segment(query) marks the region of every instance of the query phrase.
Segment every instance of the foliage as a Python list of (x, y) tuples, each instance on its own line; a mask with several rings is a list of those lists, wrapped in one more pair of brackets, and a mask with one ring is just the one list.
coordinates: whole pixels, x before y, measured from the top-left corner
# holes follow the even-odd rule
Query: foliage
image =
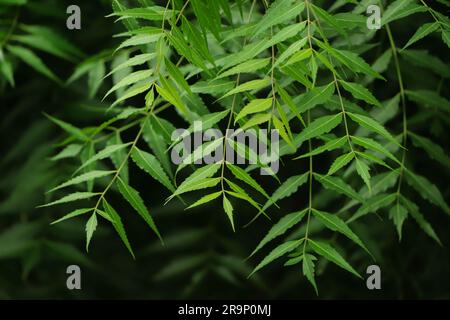
[[(327, 1), (295, 0), (227, 1), (175, 0), (158, 3), (148, 0), (112, 1), (112, 12), (101, 22), (116, 29), (114, 37), (98, 35), (91, 41), (96, 53), (88, 54), (46, 24), (22, 22), (22, 12), (32, 17), (43, 14), (32, 1), (1, 1), (9, 18), (2, 34), (1, 57), (1, 81), (6, 101), (15, 101), (17, 111), (5, 118), (2, 130), (10, 129), (17, 116), (31, 106), (49, 101), (55, 106), (45, 118), (31, 118), (24, 138), (12, 142), (0, 165), (10, 167), (19, 159), (21, 164), (2, 179), (1, 188), (7, 195), (0, 206), (0, 214), (20, 216), (22, 223), (2, 233), (0, 258), (21, 256), (25, 276), (43, 259), (43, 252), (54, 251), (95, 269), (95, 263), (69, 243), (33, 237), (51, 217), (53, 225), (44, 229), (65, 231), (63, 224), (80, 221), (86, 226), (72, 225), (74, 235), (85, 229), (86, 249), (95, 250), (97, 232), (114, 230), (132, 258), (174, 252), (174, 260), (155, 272), (154, 281), (164, 281), (185, 272), (193, 277), (184, 292), (187, 297), (209, 272), (236, 286), (247, 280), (265, 293), (264, 267), (283, 268), (274, 261), (283, 258), (285, 269), (277, 275), (288, 280), (288, 268), (295, 269), (298, 277), (302, 274), (318, 294), (323, 292), (318, 278), (330, 262), (358, 277), (364, 275), (366, 265), (382, 262), (386, 244), (381, 238), (396, 231), (399, 242), (405, 238), (404, 227), (414, 221), (425, 234), (441, 245), (441, 235), (430, 221), (433, 215), (449, 215), (448, 188), (442, 176), (448, 175), (449, 163), (445, 128), (449, 122), (450, 105), (445, 90), (450, 74), (448, 62), (450, 23), (446, 15), (448, 1), (432, 7), (424, 1)], [(194, 120), (203, 120), (203, 128), (275, 128), (280, 131), (281, 168), (275, 176), (259, 176), (263, 164), (240, 166), (225, 161), (204, 165), (173, 165), (169, 156), (174, 144), (170, 137), (176, 127), (185, 127), (192, 133)], [(382, 30), (367, 30), (365, 8), (374, 3), (383, 7)], [(158, 243), (138, 252), (134, 247), (139, 233), (145, 234), (144, 228), (128, 228), (131, 224), (147, 226)], [(191, 244), (195, 250), (203, 240), (212, 241), (203, 252), (183, 255), (176, 251)], [(18, 81), (21, 69), (39, 79), (30, 85)], [(231, 148), (247, 159), (251, 156), (238, 145), (224, 143), (224, 148)], [(61, 132), (58, 138), (49, 143), (45, 138), (55, 125)], [(216, 152), (223, 144), (204, 142), (204, 152)], [(215, 221), (208, 226), (192, 227), (189, 219)], [(243, 251), (238, 239), (250, 231)], [(45, 202), (35, 193), (47, 188)], [(188, 214), (192, 209), (202, 213), (197, 217)], [(73, 66), (71, 75), (59, 72)], [(411, 248), (420, 240), (408, 238)], [(88, 43), (80, 33), (78, 43)], [(134, 211), (140, 222), (126, 213)], [(165, 206), (171, 213), (158, 214)], [(30, 207), (40, 204), (42, 208), (35, 211)], [(100, 46), (96, 43), (100, 38), (107, 40)], [(116, 251), (117, 242), (107, 250)], [(381, 222), (372, 217), (388, 217)], [(227, 220), (228, 231), (221, 226)], [(43, 79), (49, 80), (41, 90)], [(448, 216), (441, 220), (448, 225)]]

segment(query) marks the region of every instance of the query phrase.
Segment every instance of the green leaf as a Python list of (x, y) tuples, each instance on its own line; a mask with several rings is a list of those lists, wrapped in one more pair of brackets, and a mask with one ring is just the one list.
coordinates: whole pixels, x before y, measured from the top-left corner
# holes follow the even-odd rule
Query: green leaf
[(273, 26), (281, 23), (285, 23), (291, 19), (296, 17), (304, 10), (305, 4), (301, 2), (292, 5), (293, 0), (277, 0), (271, 4), (265, 15), (261, 18), (254, 28), (255, 32), (252, 36), (252, 38), (255, 38), (262, 33), (268, 29)]
[(271, 197), (272, 200), (267, 201), (263, 208), (264, 211), (271, 206), (271, 205), (279, 200), (289, 197), (297, 191), (299, 187), (308, 181), (309, 172), (301, 175), (291, 176), (280, 186), (275, 190)]
[(370, 181), (371, 177), (369, 170), (371, 170), (370, 169), (368, 165), (363, 161), (359, 159), (357, 157), (355, 158), (356, 164), (356, 169), (358, 174), (362, 179), (367, 186), (370, 193), (371, 187)]
[(132, 85), (137, 83), (143, 80), (148, 79), (153, 73), (153, 69), (148, 69), (150, 70), (140, 70), (132, 73), (128, 75), (122, 79), (117, 83), (107, 92), (103, 98), (103, 100), (115, 91), (126, 86)]
[(402, 13), (403, 9), (409, 5), (414, 1), (410, 0), (396, 0), (389, 5), (382, 15), (381, 24), (384, 25), (388, 23), (397, 19)]
[(124, 143), (126, 144), (121, 144), (111, 145), (106, 147), (102, 150), (83, 163), (77, 170), (78, 171), (84, 168), (90, 164), (95, 162), (109, 157), (114, 153), (119, 151), (125, 148), (131, 144), (132, 143)]
[(284, 51), (281, 54), (276, 60), (275, 64), (273, 64), (272, 69), (276, 68), (285, 61), (293, 55), (297, 53), (307, 42), (307, 38), (306, 37), (299, 40), (298, 40), (292, 44)]
[(369, 117), (363, 115), (347, 112), (351, 119), (370, 131), (377, 133), (385, 138), (390, 141), (397, 145), (399, 145), (399, 144), (395, 138), (379, 123), (375, 120)]
[(153, 59), (156, 55), (155, 53), (152, 53), (148, 54), (139, 54), (133, 57), (126, 60), (122, 63), (114, 68), (106, 77), (107, 77), (117, 72), (130, 67), (141, 65)]
[(347, 82), (341, 80), (340, 82), (346, 91), (350, 92), (355, 99), (361, 100), (373, 105), (380, 107), (381, 107), (381, 105), (379, 101), (374, 97), (370, 91), (361, 85), (357, 83)]
[(53, 192), (53, 191), (73, 185), (88, 181), (92, 181), (97, 178), (103, 177), (115, 173), (115, 171), (104, 171), (97, 170), (89, 172), (80, 175), (65, 182), (50, 190), (49, 192)]
[(273, 102), (273, 98), (268, 98), (266, 99), (255, 99), (253, 100), (242, 109), (238, 114), (235, 119), (235, 123), (242, 118), (250, 114), (256, 113), (264, 111), (268, 109), (272, 106)]
[(321, 154), (322, 152), (335, 150), (343, 146), (347, 141), (347, 137), (346, 136), (338, 138), (334, 139), (333, 139), (327, 142), (323, 145), (313, 150), (294, 159), (298, 159), (305, 158), (316, 155)]
[(231, 164), (227, 163), (227, 167), (233, 174), (236, 178), (244, 182), (265, 196), (266, 198), (271, 199), (270, 197), (265, 191), (258, 183), (258, 182), (251, 177), (246, 171), (239, 167)]
[(175, 188), (166, 174), (160, 163), (155, 156), (151, 154), (141, 150), (136, 147), (134, 147), (131, 154), (131, 157), (138, 167), (146, 172), (172, 192), (174, 192)]
[(139, 8), (135, 8), (123, 10), (124, 11), (114, 12), (106, 17), (119, 16), (121, 19), (126, 18), (137, 18), (154, 21), (158, 21), (166, 19), (167, 20), (171, 18), (175, 15), (177, 11), (171, 10), (163, 7), (157, 6), (150, 6), (152, 7)]
[(88, 251), (90, 242), (95, 231), (97, 227), (98, 222), (97, 221), (96, 213), (94, 212), (87, 222), (86, 225), (86, 251)]
[(87, 213), (93, 211), (93, 208), (82, 208), (84, 209), (79, 209), (75, 210), (59, 219), (52, 222), (51, 225), (59, 223), (66, 220), (71, 219), (73, 218)]
[(65, 131), (76, 138), (82, 141), (87, 141), (89, 138), (82, 130), (68, 123), (58, 119), (49, 115), (45, 114), (46, 117)]
[[(214, 164), (207, 165), (195, 171), (179, 185), (173, 195), (168, 198), (168, 200), (172, 199), (175, 196), (187, 192), (204, 188), (210, 187), (216, 185), (216, 179), (209, 179), (214, 175), (215, 175), (220, 168), (221, 164), (216, 163)], [(220, 182), (220, 178), (218, 178)]]
[(250, 73), (255, 72), (265, 67), (270, 63), (271, 59), (272, 58), (262, 58), (260, 59), (253, 59), (242, 63), (222, 73), (217, 77), (218, 79), (242, 73)]
[(116, 184), (120, 193), (121, 193), (124, 198), (136, 211), (149, 226), (153, 230), (160, 240), (162, 244), (163, 242), (162, 238), (152, 218), (145, 205), (143, 200), (135, 189), (128, 185), (124, 183), (120, 176), (117, 180)]
[(424, 199), (440, 207), (446, 213), (450, 216), (450, 209), (444, 199), (439, 189), (426, 178), (420, 175), (414, 173), (407, 169), (405, 170), (406, 176), (405, 174), (407, 183), (413, 187)]
[(153, 34), (138, 34), (131, 37), (120, 44), (116, 51), (128, 47), (143, 45), (153, 43), (158, 41), (163, 35), (163, 33), (155, 33)]
[(271, 81), (270, 78), (266, 78), (262, 79), (252, 80), (242, 84), (233, 89), (219, 99), (220, 100), (221, 100), (226, 97), (231, 96), (235, 94), (247, 91), (255, 91), (260, 90), (270, 85)]
[(450, 48), (450, 31), (448, 30), (442, 30), (442, 33), (441, 34), (443, 42)]
[(298, 106), (298, 112), (303, 113), (309, 110), (318, 105), (323, 104), (329, 100), (332, 96), (334, 92), (335, 87), (333, 82), (321, 87), (317, 87), (309, 91), (303, 95), (301, 95), (296, 103)]
[(410, 46), (421, 39), (427, 36), (438, 29), (439, 28), (439, 24), (438, 22), (434, 22), (432, 23), (427, 23), (422, 25), (409, 40), (402, 50), (403, 50)]
[(127, 236), (126, 232), (119, 215), (113, 207), (104, 199), (103, 200), (103, 207), (105, 211), (112, 220), (112, 224), (124, 244), (134, 259), (135, 259), (135, 257), (134, 253)]
[(272, 118), (272, 114), (270, 113), (266, 113), (268, 114), (258, 114), (249, 119), (245, 124), (241, 126), (240, 130), (243, 131), (254, 126), (262, 124), (271, 120)]
[(393, 220), (395, 226), (399, 237), (399, 241), (401, 241), (402, 237), (402, 227), (404, 222), (408, 215), (408, 211), (401, 205), (398, 202), (390, 209), (389, 214), (389, 218)]
[(315, 120), (311, 123), (300, 133), (296, 139), (296, 141), (300, 141), (302, 142), (319, 136), (329, 132), (340, 124), (342, 120), (342, 114), (340, 113), (335, 115), (325, 116), (321, 117)]
[(434, 91), (426, 90), (417, 90), (413, 91), (407, 90), (405, 92), (409, 99), (419, 104), (428, 108), (436, 108), (437, 110), (441, 110), (445, 112), (450, 113), (450, 101), (442, 97)]
[(221, 191), (213, 193), (204, 196), (194, 203), (185, 209), (190, 209), (204, 204), (209, 202), (219, 197), (223, 192)]
[(275, 224), (272, 227), (266, 235), (261, 241), (251, 254), (250, 257), (252, 256), (264, 246), (275, 238), (285, 233), (289, 229), (300, 222), (305, 215), (308, 211), (308, 209), (304, 209), (304, 210), (296, 212), (291, 213), (286, 215), (282, 218)]
[(395, 193), (391, 194), (382, 194), (376, 195), (368, 199), (356, 212), (351, 218), (347, 220), (347, 224), (348, 223), (352, 222), (369, 213), (374, 213), (380, 209), (388, 206), (395, 200), (397, 196)]
[(61, 83), (61, 81), (44, 63), (41, 59), (30, 50), (23, 47), (17, 46), (13, 46), (9, 45), (7, 48), (13, 55), (17, 57), (37, 71), (52, 80), (58, 83)]
[(428, 222), (420, 211), (416, 204), (415, 204), (406, 198), (402, 196), (400, 196), (400, 198), (402, 202), (405, 206), (409, 213), (417, 223), (422, 230), (440, 245), (442, 246), (442, 244), (440, 240), (430, 223)]
[(224, 193), (223, 198), (223, 207), (230, 221), (233, 231), (235, 232), (234, 220), (233, 217), (233, 207), (232, 205), (225, 195)]
[(81, 200), (87, 199), (93, 197), (97, 195), (99, 195), (99, 193), (87, 192), (77, 192), (70, 194), (58, 200), (48, 203), (47, 204), (38, 206), (38, 208), (43, 207), (47, 207), (55, 205), (60, 204)]
[(306, 254), (302, 256), (303, 263), (302, 266), (303, 274), (312, 285), (314, 288), (317, 295), (318, 295), (318, 289), (315, 280), (315, 275), (314, 277), (315, 271), (315, 267), (314, 260), (317, 260), (317, 258), (310, 254)]
[(274, 260), (292, 251), (298, 247), (302, 242), (304, 240), (300, 239), (302, 240), (294, 240), (286, 242), (280, 245), (271, 251), (257, 266), (251, 273), (249, 276), (250, 277), (256, 272)]
[(336, 231), (344, 235), (365, 250), (367, 253), (371, 254), (367, 248), (355, 233), (349, 228), (347, 224), (336, 215), (314, 209), (313, 210), (313, 215), (320, 221), (329, 229), (333, 231)]
[(401, 162), (388, 150), (383, 146), (374, 140), (369, 138), (361, 137), (351, 136), (352, 142), (361, 146), (367, 149), (377, 152), (386, 156), (392, 160), (399, 164), (401, 164)]
[(445, 167), (450, 168), (450, 158), (444, 151), (442, 147), (436, 144), (432, 141), (426, 137), (420, 136), (411, 132), (408, 132), (411, 138), (414, 145), (421, 148), (426, 151), (429, 156), (440, 163)]
[(364, 200), (352, 187), (347, 184), (341, 179), (340, 178), (326, 175), (322, 175), (314, 173), (314, 175), (315, 179), (319, 182), (326, 188), (344, 194), (353, 199), (359, 202), (364, 202)]
[(351, 152), (344, 154), (335, 159), (328, 171), (327, 176), (329, 176), (333, 174), (351, 162), (351, 160), (355, 157), (355, 153), (354, 152)]
[(319, 241), (314, 241), (309, 238), (308, 242), (311, 247), (316, 253), (339, 266), (340, 267), (348, 271), (358, 277), (362, 278), (357, 271), (353, 269), (353, 268), (333, 247), (326, 243)]

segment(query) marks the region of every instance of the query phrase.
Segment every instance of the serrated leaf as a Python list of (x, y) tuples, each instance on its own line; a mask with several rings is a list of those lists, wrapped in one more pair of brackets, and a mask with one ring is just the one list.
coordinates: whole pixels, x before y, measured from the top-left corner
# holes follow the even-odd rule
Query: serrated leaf
[(399, 241), (401, 241), (402, 237), (402, 227), (404, 222), (408, 215), (408, 211), (403, 206), (398, 203), (397, 203), (390, 209), (389, 214), (389, 218), (393, 220), (395, 226), (399, 237)]
[(296, 140), (302, 142), (316, 137), (329, 132), (340, 124), (342, 120), (342, 114), (340, 113), (335, 115), (325, 116), (319, 118), (310, 123), (298, 136)]
[(308, 181), (309, 173), (307, 173), (290, 177), (280, 186), (275, 190), (271, 197), (272, 201), (267, 201), (263, 208), (264, 211), (274, 203), (291, 195), (297, 191), (299, 187)]
[(260, 59), (253, 59), (242, 63), (220, 74), (217, 78), (218, 79), (241, 73), (251, 73), (259, 70), (265, 67), (270, 63), (271, 59), (272, 58), (262, 58)]
[(364, 200), (352, 187), (347, 184), (341, 179), (337, 177), (325, 175), (322, 175), (314, 173), (314, 176), (316, 180), (322, 184), (325, 188), (333, 190), (346, 195), (351, 198), (359, 202), (364, 202)]
[(249, 276), (250, 277), (256, 272), (274, 260), (290, 252), (295, 249), (301, 244), (303, 240), (301, 239), (299, 240), (295, 240), (286, 242), (280, 245), (271, 251), (257, 266), (251, 273)]
[(141, 150), (136, 147), (134, 147), (132, 151), (131, 156), (133, 160), (137, 166), (146, 172), (172, 192), (176, 191), (170, 180), (164, 171), (160, 163), (155, 156), (147, 152)]
[(143, 200), (139, 194), (135, 189), (123, 182), (123, 181), (120, 177), (115, 181), (119, 191), (127, 202), (132, 206), (141, 217), (149, 226), (153, 230), (160, 240), (162, 244), (163, 242), (162, 238), (146, 206), (145, 205)]
[(440, 240), (430, 223), (428, 222), (420, 211), (416, 204), (415, 204), (406, 198), (402, 196), (400, 196), (400, 198), (405, 207), (408, 211), (408, 212), (413, 218), (424, 232), (434, 240), (440, 245), (442, 246), (442, 244)]
[(141, 81), (147, 79), (153, 74), (153, 69), (148, 69), (150, 70), (140, 70), (132, 73), (128, 75), (122, 79), (117, 83), (107, 92), (103, 98), (103, 100), (107, 97), (112, 93), (126, 86), (132, 85)]
[(334, 139), (333, 139), (327, 142), (323, 145), (313, 150), (294, 159), (299, 159), (308, 157), (320, 154), (323, 152), (327, 151), (331, 151), (337, 149), (341, 147), (348, 141), (346, 136), (338, 138)]
[(374, 213), (380, 209), (388, 206), (396, 199), (397, 195), (395, 193), (391, 194), (379, 194), (372, 197), (366, 200), (363, 204), (355, 213), (351, 218), (346, 221), (346, 223), (350, 223), (369, 213)]
[(59, 223), (66, 220), (71, 219), (73, 218), (87, 213), (93, 211), (93, 208), (82, 208), (84, 209), (79, 209), (75, 210), (59, 219), (52, 222), (51, 225)]
[(379, 101), (374, 97), (370, 91), (361, 85), (357, 83), (351, 82), (346, 82), (341, 80), (340, 82), (346, 91), (350, 92), (355, 99), (361, 100), (373, 105), (380, 107), (381, 107), (381, 105)]
[(88, 172), (80, 175), (65, 182), (50, 190), (48, 191), (51, 192), (73, 185), (88, 181), (92, 181), (95, 179), (109, 175), (113, 174), (116, 171), (104, 171), (96, 170), (94, 171)]
[(333, 174), (351, 162), (351, 160), (355, 157), (355, 153), (354, 152), (351, 152), (344, 154), (335, 159), (328, 171), (327, 175), (329, 176)]
[(219, 197), (223, 192), (221, 191), (213, 193), (204, 196), (194, 203), (185, 209), (190, 209), (204, 204), (209, 202)]
[(374, 140), (369, 138), (352, 136), (351, 137), (352, 142), (361, 146), (367, 149), (377, 152), (386, 156), (399, 164), (401, 164), (399, 160), (386, 148)]
[(450, 168), (450, 158), (444, 151), (442, 147), (436, 144), (431, 140), (425, 137), (415, 134), (409, 131), (408, 133), (412, 139), (414, 145), (421, 148), (426, 151), (429, 156), (437, 161), (447, 168)]
[(309, 209), (305, 209), (298, 212), (294, 212), (286, 215), (282, 218), (275, 224), (272, 227), (266, 235), (261, 241), (251, 254), (250, 257), (252, 256), (264, 246), (275, 238), (285, 233), (289, 229), (300, 222), (305, 215)]
[(255, 99), (251, 101), (239, 112), (235, 119), (235, 123), (242, 118), (250, 114), (256, 113), (264, 111), (268, 109), (272, 106), (273, 102), (273, 98), (269, 98), (265, 99)]
[(426, 178), (411, 171), (407, 169), (405, 171), (406, 181), (426, 200), (440, 207), (446, 213), (450, 216), (450, 209), (444, 199), (439, 189)]
[(251, 177), (246, 171), (239, 167), (231, 164), (227, 163), (227, 167), (233, 174), (236, 178), (244, 182), (265, 196), (266, 198), (271, 199), (270, 197), (265, 191), (258, 183), (258, 182)]
[(427, 23), (422, 25), (409, 40), (402, 50), (403, 50), (410, 46), (421, 39), (427, 36), (438, 29), (439, 28), (439, 24), (438, 22), (434, 22), (432, 23)]
[(86, 199), (99, 195), (99, 193), (87, 192), (76, 192), (71, 194), (70, 194), (58, 200), (42, 205), (38, 206), (38, 208), (43, 207), (47, 207), (55, 205), (60, 204), (71, 202), (79, 200), (83, 200)]
[(102, 150), (86, 161), (77, 169), (77, 172), (90, 164), (95, 162), (109, 157), (114, 153), (125, 148), (131, 144), (129, 143), (124, 143), (126, 144), (121, 144), (111, 145), (106, 147)]
[(302, 256), (303, 263), (302, 266), (303, 274), (312, 285), (314, 288), (317, 295), (318, 295), (318, 289), (315, 280), (315, 269), (314, 260), (317, 260), (317, 258), (310, 254), (306, 254)]
[(396, 145), (399, 145), (398, 141), (379, 123), (375, 120), (369, 117), (363, 115), (347, 112), (351, 119), (359, 124), (365, 128), (382, 136)]
[(78, 139), (82, 141), (86, 141), (89, 139), (87, 135), (80, 129), (76, 127), (71, 124), (46, 114), (45, 114), (47, 118), (57, 125), (62, 129), (71, 135)]
[(221, 100), (225, 98), (226, 97), (239, 93), (247, 91), (254, 91), (260, 90), (270, 85), (271, 81), (270, 78), (266, 78), (262, 79), (252, 80), (244, 83), (231, 90), (220, 98), (219, 100)]
[(369, 166), (363, 161), (355, 157), (355, 162), (356, 170), (358, 174), (362, 179), (367, 186), (370, 193), (371, 188), (370, 179), (371, 179), (370, 170)]
[(329, 229), (333, 231), (336, 231), (344, 235), (362, 248), (371, 255), (371, 254), (367, 248), (355, 233), (349, 228), (347, 224), (336, 215), (314, 209), (312, 211), (314, 216), (320, 221)]
[(298, 97), (298, 101), (296, 103), (298, 106), (298, 112), (303, 113), (313, 108), (318, 105), (322, 104), (326, 102), (330, 99), (334, 92), (335, 88), (334, 83), (329, 83), (328, 85), (317, 87)]
[(323, 242), (309, 239), (308, 242), (311, 247), (316, 253), (339, 266), (340, 267), (348, 271), (358, 277), (362, 278), (358, 272), (332, 247), (328, 244)]
[(97, 219), (96, 213), (94, 212), (87, 222), (86, 225), (86, 251), (88, 251), (90, 242), (94, 233), (96, 229), (98, 224)]
[(112, 224), (124, 244), (134, 259), (135, 257), (133, 250), (127, 236), (126, 232), (119, 215), (113, 207), (104, 199), (103, 200), (103, 207), (105, 211), (109, 216), (112, 220)]
[(224, 210), (228, 217), (228, 218), (230, 221), (233, 231), (235, 232), (234, 220), (233, 215), (233, 207), (229, 200), (228, 199), (224, 193), (223, 198), (223, 206)]

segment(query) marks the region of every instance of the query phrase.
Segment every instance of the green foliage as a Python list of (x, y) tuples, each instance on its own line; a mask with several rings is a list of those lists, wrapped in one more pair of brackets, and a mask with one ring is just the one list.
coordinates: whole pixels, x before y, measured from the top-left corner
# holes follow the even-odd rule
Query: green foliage
[[(450, 122), (450, 105), (446, 89), (450, 75), (448, 60), (450, 23), (444, 14), (422, 1), (383, 1), (382, 29), (375, 32), (366, 30), (363, 6), (356, 1), (323, 1), (297, 0), (253, 1), (167, 1), (163, 8), (154, 1), (114, 0), (106, 21), (115, 25), (116, 38), (96, 48), (98, 53), (87, 55), (48, 26), (26, 24), (17, 12), (29, 4), (25, 1), (0, 1), (11, 18), (9, 27), (1, 32), (1, 91), (16, 90), (21, 97), (29, 92), (16, 76), (23, 70), (50, 79), (55, 90), (67, 90), (88, 115), (72, 122), (66, 109), (70, 103), (61, 97), (59, 108), (51, 110), (48, 120), (62, 130), (53, 142), (57, 149), (51, 157), (49, 146), (0, 185), (3, 191), (11, 188), (11, 194), (0, 206), (0, 212), (20, 212), (20, 198), (35, 193), (34, 184), (50, 190), (39, 210), (51, 216), (55, 227), (83, 220), (87, 250), (95, 247), (93, 240), (103, 230), (102, 221), (115, 231), (133, 259), (144, 254), (132, 248), (129, 238), (137, 236), (128, 231), (128, 211), (133, 209), (170, 252), (190, 243), (196, 245), (205, 232), (187, 228), (171, 218), (177, 229), (171, 234), (161, 227), (153, 209), (173, 205), (176, 212), (193, 211), (212, 206), (217, 210), (203, 210), (200, 219), (220, 219), (217, 228), (226, 222), (232, 231), (218, 241), (228, 250), (239, 253), (227, 256), (209, 249), (191, 256), (178, 256), (155, 275), (155, 282), (185, 273), (192, 274), (192, 284), (186, 287), (186, 297), (209, 271), (230, 283), (238, 283), (237, 275), (259, 284), (259, 270), (270, 265), (279, 269), (276, 259), (286, 259), (285, 267), (301, 266), (303, 275), (318, 293), (317, 277), (330, 262), (360, 278), (365, 265), (355, 253), (363, 250), (371, 260), (380, 250), (374, 240), (381, 237), (367, 231), (374, 215), (386, 216), (382, 223), (393, 227), (390, 231), (404, 242), (411, 220), (439, 245), (441, 241), (429, 220), (434, 220), (434, 212), (450, 215), (447, 184), (439, 180), (439, 172), (446, 177), (450, 166), (445, 129)], [(202, 121), (203, 129), (216, 128), (222, 129), (275, 128), (280, 132), (281, 169), (273, 178), (256, 175), (264, 164), (240, 165), (221, 160), (217, 163), (203, 165), (173, 164), (169, 155), (181, 139), (195, 132), (194, 121)], [(248, 159), (252, 152), (225, 137), (218, 141), (207, 142), (188, 156), (194, 161), (221, 148), (232, 148)], [(26, 137), (5, 155), (2, 166), (21, 158), (40, 128), (31, 127)], [(256, 249), (243, 252), (234, 248), (237, 237), (246, 231), (242, 223), (250, 209), (253, 214), (248, 226), (259, 225), (247, 240)], [(417, 16), (422, 17), (421, 24), (398, 36), (391, 25), (407, 24)], [(278, 242), (253, 269), (245, 259), (261, 253), (272, 242)], [(51, 58), (70, 65), (74, 72), (68, 75), (53, 67)], [(188, 132), (173, 142), (171, 133), (180, 125)], [(32, 245), (25, 239), (17, 244), (19, 252), (30, 252)], [(437, 34), (440, 41), (428, 51), (420, 49)], [(58, 218), (48, 207), (64, 205), (64, 214)], [(31, 164), (38, 163), (54, 167), (33, 172)], [(8, 236), (1, 235), (0, 248), (10, 244)], [(153, 246), (146, 251), (158, 253), (167, 249)], [(41, 242), (55, 250), (67, 250), (47, 242)], [(20, 183), (27, 176), (31, 184)], [(427, 160), (420, 160), (424, 150)], [(12, 178), (19, 182), (11, 187)]]

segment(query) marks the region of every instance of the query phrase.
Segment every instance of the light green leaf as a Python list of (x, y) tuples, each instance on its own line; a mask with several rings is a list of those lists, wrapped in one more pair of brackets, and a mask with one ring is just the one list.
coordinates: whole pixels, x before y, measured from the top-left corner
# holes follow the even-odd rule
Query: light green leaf
[(397, 196), (395, 193), (391, 194), (387, 194), (383, 193), (384, 194), (379, 194), (367, 199), (365, 203), (361, 206), (351, 218), (346, 221), (346, 223), (352, 222), (369, 213), (374, 213), (380, 209), (388, 206), (395, 200)]
[(397, 145), (399, 145), (399, 144), (395, 138), (379, 123), (375, 120), (369, 117), (363, 115), (347, 112), (351, 119), (367, 129), (373, 132), (377, 133), (385, 138), (390, 141)]
[(253, 100), (242, 109), (238, 114), (235, 119), (235, 123), (242, 118), (250, 114), (256, 113), (264, 111), (268, 109), (272, 106), (273, 102), (273, 98), (268, 98), (266, 99), (255, 99)]
[(316, 137), (329, 132), (340, 124), (342, 120), (342, 114), (340, 113), (335, 115), (325, 116), (321, 117), (315, 120), (306, 127), (298, 136), (295, 140), (302, 142)]
[(275, 238), (285, 233), (289, 229), (300, 222), (305, 215), (308, 211), (308, 209), (304, 209), (304, 210), (296, 212), (291, 213), (286, 215), (282, 218), (275, 224), (272, 227), (266, 235), (261, 241), (251, 254), (250, 257), (252, 256), (264, 246)]
[(249, 276), (250, 277), (256, 272), (274, 260), (297, 248), (302, 242), (304, 240), (300, 239), (302, 240), (295, 240), (286, 242), (280, 245), (271, 251), (257, 266), (251, 273)]
[(65, 182), (50, 190), (49, 192), (53, 192), (53, 191), (73, 185), (88, 181), (91, 181), (98, 178), (113, 174), (116, 171), (106, 171), (94, 170), (96, 171), (87, 172), (69, 180), (69, 181)]
[(438, 29), (439, 28), (439, 24), (438, 22), (434, 22), (432, 23), (427, 23), (422, 25), (409, 40), (402, 50), (403, 50), (410, 46), (421, 39), (427, 36)]
[(223, 198), (223, 207), (230, 221), (233, 231), (235, 232), (234, 220), (233, 215), (233, 207), (232, 205), (225, 195), (224, 193)]
[(94, 210), (93, 208), (82, 208), (84, 209), (79, 209), (75, 210), (59, 219), (52, 222), (51, 225), (59, 223), (66, 220), (71, 219), (78, 216), (85, 214)]
[(96, 213), (94, 212), (87, 222), (86, 225), (86, 251), (88, 251), (90, 242), (95, 231), (97, 227), (98, 222), (97, 221)]
[(86, 161), (77, 169), (77, 172), (90, 164), (95, 162), (109, 157), (114, 153), (125, 148), (131, 144), (132, 143), (124, 143), (126, 144), (121, 144), (111, 145), (106, 147), (102, 150)]
[(271, 206), (271, 205), (279, 200), (286, 198), (293, 194), (297, 191), (299, 187), (308, 181), (309, 174), (308, 172), (301, 175), (291, 176), (280, 186), (275, 190), (271, 197), (272, 201), (267, 201), (263, 208), (264, 211)]
[(220, 100), (226, 97), (239, 93), (247, 91), (255, 91), (260, 90), (270, 85), (271, 81), (270, 78), (266, 78), (262, 79), (252, 80), (242, 84), (233, 89), (219, 99)]
[(350, 92), (354, 98), (361, 100), (362, 100), (368, 103), (376, 106), (381, 107), (381, 105), (379, 101), (373, 96), (371, 92), (361, 85), (357, 83), (351, 82), (346, 82), (341, 80), (340, 82), (346, 91)]
[(344, 154), (335, 159), (330, 168), (327, 174), (328, 176), (333, 174), (345, 166), (355, 157), (355, 153), (354, 152), (350, 152), (345, 154)]
[(363, 161), (357, 158), (357, 157), (355, 158), (356, 164), (355, 162), (356, 168), (356, 170), (358, 174), (362, 179), (367, 186), (370, 193), (371, 187), (370, 180), (371, 176), (369, 171), (370, 169), (368, 165)]
[(105, 211), (109, 216), (112, 220), (112, 224), (119, 236), (130, 253), (134, 260), (135, 256), (134, 253), (127, 236), (126, 232), (119, 215), (113, 207), (104, 199), (103, 200), (103, 207)]
[(222, 73), (217, 77), (218, 79), (241, 73), (251, 73), (259, 70), (267, 66), (271, 60), (271, 58), (263, 58), (259, 59), (253, 59), (242, 63)]
[(322, 175), (314, 173), (314, 176), (316, 180), (322, 184), (325, 188), (333, 190), (346, 195), (351, 198), (359, 202), (363, 202), (364, 200), (352, 187), (347, 184), (341, 179), (340, 178), (326, 175)]
[(359, 238), (348, 226), (348, 225), (335, 214), (332, 214), (314, 209), (313, 210), (313, 215), (320, 221), (329, 229), (333, 231), (336, 231), (344, 235), (362, 248), (368, 253), (371, 254), (367, 248)]
[(353, 268), (333, 247), (326, 243), (319, 241), (314, 241), (309, 238), (308, 242), (312, 249), (318, 254), (330, 261), (360, 278), (362, 278), (359, 273), (355, 270)]
[(55, 205), (60, 204), (81, 200), (87, 199), (93, 197), (97, 195), (99, 195), (99, 193), (87, 192), (77, 192), (70, 194), (58, 200), (48, 203), (47, 204), (38, 206), (38, 208), (43, 207), (47, 207)]
[(233, 174), (236, 178), (244, 182), (265, 196), (266, 198), (271, 199), (270, 197), (265, 191), (258, 183), (258, 182), (251, 177), (246, 171), (239, 167), (231, 164), (227, 163), (227, 167)]
[(221, 191), (213, 193), (204, 196), (194, 203), (187, 208), (185, 209), (190, 209), (204, 204), (209, 202), (219, 197), (223, 192)]
[(393, 220), (395, 226), (399, 237), (399, 241), (401, 241), (402, 237), (402, 227), (404, 222), (408, 215), (408, 211), (402, 205), (397, 202), (390, 210), (389, 213), (389, 218)]
[(120, 176), (117, 180), (116, 184), (120, 193), (121, 193), (124, 198), (136, 211), (149, 226), (153, 230), (160, 240), (162, 244), (163, 242), (162, 238), (152, 218), (145, 205), (143, 200), (135, 189), (128, 185), (124, 183)]
[(318, 295), (318, 289), (315, 280), (315, 275), (314, 277), (315, 271), (315, 266), (314, 261), (318, 259), (317, 258), (310, 254), (306, 254), (302, 256), (303, 263), (302, 266), (303, 274), (313, 286), (317, 295)]

